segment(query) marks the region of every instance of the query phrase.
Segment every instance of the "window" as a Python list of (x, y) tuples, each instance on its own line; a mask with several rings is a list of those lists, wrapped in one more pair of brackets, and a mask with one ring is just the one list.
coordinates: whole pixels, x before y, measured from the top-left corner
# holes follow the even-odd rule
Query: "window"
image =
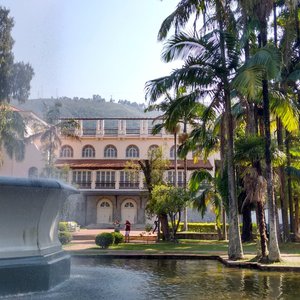
[(68, 158), (73, 157), (73, 148), (70, 146), (66, 145), (61, 148), (60, 157)]
[(153, 151), (154, 150), (158, 149), (160, 147), (157, 145), (151, 145), (148, 150), (148, 153)]
[(139, 187), (139, 173), (135, 173), (126, 171), (121, 171), (120, 174), (120, 188), (127, 188), (138, 189)]
[(107, 145), (104, 150), (104, 157), (110, 157), (108, 158), (115, 157), (116, 159), (117, 155), (117, 150), (115, 146), (111, 145)]
[(115, 187), (115, 171), (97, 171), (96, 174), (96, 183), (95, 187), (99, 189), (114, 189)]
[(175, 145), (171, 147), (170, 150), (170, 158), (175, 158)]
[(81, 188), (90, 189), (91, 187), (91, 171), (73, 171), (72, 176), (72, 183), (78, 185), (80, 189)]
[(28, 174), (28, 178), (35, 179), (33, 178), (38, 178), (38, 169), (35, 167), (31, 167), (30, 169), (29, 167)]
[[(168, 171), (167, 177), (168, 177), (167, 179), (168, 183), (172, 184), (173, 186), (175, 182), (175, 171)], [(177, 171), (177, 185), (180, 187), (184, 186), (183, 185), (183, 180), (184, 176), (183, 175), (183, 171)]]
[(132, 202), (126, 202), (124, 206), (126, 208), (134, 208), (134, 206)]
[(103, 201), (100, 205), (100, 207), (110, 207), (110, 205), (107, 201)]
[(139, 157), (139, 151), (138, 147), (134, 145), (131, 145), (127, 147), (126, 152), (126, 157), (129, 158), (135, 158)]
[(94, 147), (90, 145), (87, 145), (83, 147), (82, 152), (82, 157), (88, 158), (93, 157), (95, 157), (95, 151)]

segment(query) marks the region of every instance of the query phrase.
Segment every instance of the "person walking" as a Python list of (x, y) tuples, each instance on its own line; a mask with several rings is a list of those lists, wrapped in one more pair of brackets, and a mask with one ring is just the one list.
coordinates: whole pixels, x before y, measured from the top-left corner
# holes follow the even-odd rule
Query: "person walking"
[(130, 237), (131, 223), (127, 220), (126, 219), (125, 226), (125, 244), (126, 242), (129, 243)]

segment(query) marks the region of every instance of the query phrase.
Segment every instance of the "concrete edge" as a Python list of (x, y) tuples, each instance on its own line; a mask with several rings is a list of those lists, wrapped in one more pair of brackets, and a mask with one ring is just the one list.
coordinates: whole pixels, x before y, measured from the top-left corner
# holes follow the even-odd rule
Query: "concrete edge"
[(231, 261), (221, 256), (217, 255), (188, 254), (158, 253), (115, 253), (89, 254), (80, 252), (82, 253), (69, 253), (70, 257), (91, 258), (103, 258), (136, 259), (178, 259), (182, 260), (186, 259), (193, 260), (214, 260), (218, 261), (227, 267), (231, 268), (235, 268), (252, 269), (262, 271), (292, 272), (300, 272), (300, 267), (296, 266), (291, 266), (269, 265), (264, 265), (257, 262)]

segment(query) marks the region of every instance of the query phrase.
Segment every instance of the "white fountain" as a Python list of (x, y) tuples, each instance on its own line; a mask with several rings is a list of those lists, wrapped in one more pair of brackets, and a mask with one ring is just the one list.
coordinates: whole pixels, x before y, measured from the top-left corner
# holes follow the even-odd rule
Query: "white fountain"
[(58, 230), (59, 212), (68, 196), (78, 192), (72, 187), (63, 184), (56, 180), (36, 179), (31, 179), (8, 177), (0, 177), (0, 295), (12, 294), (36, 291), (47, 290), (69, 278), (70, 274), (70, 257), (65, 254), (58, 239)]

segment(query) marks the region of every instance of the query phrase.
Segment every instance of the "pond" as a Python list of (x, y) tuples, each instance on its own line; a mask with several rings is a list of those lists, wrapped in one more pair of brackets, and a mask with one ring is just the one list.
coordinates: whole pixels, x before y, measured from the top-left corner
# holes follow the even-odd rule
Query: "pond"
[(243, 269), (227, 268), (218, 262), (205, 260), (139, 259), (72, 258), (71, 279), (47, 292), (42, 292), (23, 295), (12, 296), (8, 299), (62, 299), (66, 300), (89, 299), (202, 299), (300, 299), (300, 274), (296, 273), (265, 272)]

